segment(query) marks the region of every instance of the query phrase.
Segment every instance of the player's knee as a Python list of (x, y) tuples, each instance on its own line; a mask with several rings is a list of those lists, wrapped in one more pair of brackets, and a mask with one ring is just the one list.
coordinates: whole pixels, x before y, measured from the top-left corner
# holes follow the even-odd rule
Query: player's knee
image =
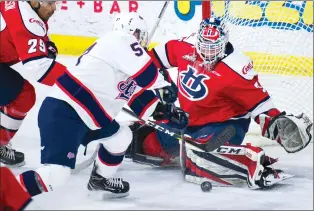
[(126, 151), (132, 140), (132, 133), (129, 127), (127, 126), (120, 126), (120, 128), (116, 134), (115, 134), (111, 137), (109, 139), (103, 140), (101, 142), (108, 151), (112, 153), (121, 153)]
[(71, 174), (71, 170), (69, 167), (51, 164), (41, 167), (35, 171), (28, 171), (23, 173), (17, 177), (18, 180), (26, 189), (32, 196), (38, 195), (44, 192), (47, 192), (52, 191), (59, 187), (63, 186), (69, 178)]

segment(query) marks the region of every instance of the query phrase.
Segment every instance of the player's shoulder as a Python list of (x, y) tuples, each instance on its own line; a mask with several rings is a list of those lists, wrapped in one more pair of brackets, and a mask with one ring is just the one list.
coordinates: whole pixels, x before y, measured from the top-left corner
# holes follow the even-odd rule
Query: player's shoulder
[(197, 33), (193, 33), (189, 35), (181, 38), (177, 41), (184, 43), (194, 46), (197, 36)]
[(28, 31), (29, 32), (37, 36), (41, 37), (46, 36), (47, 32), (47, 29), (45, 23), (41, 20), (37, 14), (26, 1), (5, 1), (1, 2), (1, 10), (3, 21), (7, 23), (5, 24), (9, 24), (9, 20), (15, 20), (11, 22), (10, 22), (12, 26), (9, 27), (22, 27)]
[(136, 41), (135, 37), (132, 35), (122, 31), (117, 30), (113, 30), (106, 33), (98, 40), (101, 42), (106, 43), (110, 44), (109, 43), (117, 45), (124, 45), (125, 43), (134, 42)]
[(230, 70), (235, 72), (243, 78), (247, 80), (252, 80), (257, 74), (253, 67), (253, 61), (247, 56), (244, 53), (233, 48), (229, 42), (228, 47), (233, 49), (226, 49), (230, 51), (229, 52), (225, 58), (221, 60), (221, 62), (228, 66)]

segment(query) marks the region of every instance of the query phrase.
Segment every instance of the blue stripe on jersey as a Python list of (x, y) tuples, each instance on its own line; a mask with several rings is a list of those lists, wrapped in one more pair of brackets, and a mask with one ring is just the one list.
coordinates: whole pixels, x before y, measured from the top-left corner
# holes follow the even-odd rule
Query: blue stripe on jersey
[(137, 85), (143, 88), (147, 88), (152, 85), (152, 84), (155, 80), (158, 75), (158, 71), (154, 63), (153, 62), (149, 62), (151, 63), (143, 70), (141, 70), (141, 73), (134, 78), (132, 78), (136, 81)]
[(56, 62), (55, 61), (54, 59), (52, 63), (46, 72), (44, 74), (38, 81), (40, 83), (44, 80), (51, 71), (53, 68)]
[(133, 101), (129, 106), (132, 110), (133, 111), (139, 116), (146, 108), (150, 103), (151, 102), (157, 98), (153, 91), (149, 90), (146, 90), (134, 99), (133, 100)]
[(69, 93), (65, 93), (70, 95), (71, 99), (73, 99), (85, 110), (86, 110), (93, 120), (97, 122), (99, 124), (95, 124), (99, 127), (102, 127), (106, 125), (111, 124), (112, 120), (105, 112), (100, 106), (96, 100), (86, 89), (73, 79), (66, 73), (58, 79), (58, 84)]

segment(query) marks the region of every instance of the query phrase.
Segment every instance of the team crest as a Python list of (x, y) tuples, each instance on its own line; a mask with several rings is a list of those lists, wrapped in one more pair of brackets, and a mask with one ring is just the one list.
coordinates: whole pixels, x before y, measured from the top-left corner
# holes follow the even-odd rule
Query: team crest
[(117, 87), (120, 93), (117, 98), (118, 99), (122, 99), (128, 101), (133, 94), (137, 86), (136, 82), (130, 77), (125, 81), (120, 81)]
[(179, 77), (179, 90), (182, 95), (188, 99), (192, 101), (199, 101), (205, 98), (208, 94), (208, 89), (205, 83), (204, 84), (205, 81), (210, 79), (210, 77), (204, 74), (197, 74), (197, 70), (192, 67), (188, 64), (188, 70), (180, 72)]

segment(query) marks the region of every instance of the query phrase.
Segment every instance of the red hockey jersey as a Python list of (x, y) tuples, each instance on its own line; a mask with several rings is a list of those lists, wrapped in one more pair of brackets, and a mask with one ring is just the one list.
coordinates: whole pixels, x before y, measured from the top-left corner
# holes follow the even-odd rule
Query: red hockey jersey
[(45, 43), (49, 40), (47, 33), (48, 29), (48, 25), (40, 19), (36, 12), (30, 6), (27, 1), (0, 1), (0, 8), (0, 62), (12, 65), (21, 61), (29, 72), (37, 81), (47, 85), (52, 85), (57, 78), (64, 72), (65, 67), (52, 59), (48, 58), (48, 51)]
[[(227, 56), (217, 63), (213, 71), (210, 71), (201, 66), (202, 60), (197, 57), (192, 58), (195, 50), (194, 46), (196, 35), (192, 34), (191, 36), (178, 40), (172, 40), (163, 45), (158, 46), (152, 49), (149, 53), (158, 67), (163, 67), (167, 68), (178, 67), (178, 73), (177, 84), (179, 91), (179, 100), (180, 106), (185, 112), (189, 113), (189, 126), (198, 126), (210, 123), (218, 123), (233, 119), (254, 117), (273, 108), (274, 106), (267, 91), (259, 84), (258, 76), (254, 69), (252, 60), (240, 52), (233, 49), (232, 45), (228, 43), (226, 52)], [(188, 54), (190, 59), (185, 59)]]

